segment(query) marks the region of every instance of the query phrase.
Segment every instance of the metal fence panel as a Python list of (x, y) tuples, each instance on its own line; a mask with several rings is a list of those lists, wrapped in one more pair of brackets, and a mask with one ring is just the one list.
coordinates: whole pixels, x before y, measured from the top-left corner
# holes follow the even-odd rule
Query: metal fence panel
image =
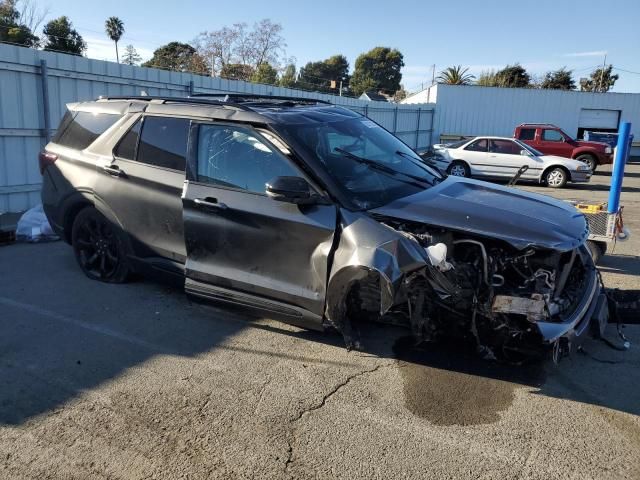
[[(192, 91), (200, 93), (235, 92), (316, 98), (349, 108), (370, 118), (395, 134), (413, 148), (421, 149), (430, 146), (435, 104), (401, 105), (382, 102), (372, 102), (351, 98), (253, 83), (119, 64), (52, 52), (46, 52), (0, 43), (0, 213), (23, 211), (39, 203), (41, 179), (37, 159), (38, 153), (46, 143), (47, 133), (53, 134), (66, 109), (66, 103), (96, 99), (99, 95), (139, 95), (143, 92), (151, 96), (186, 96)], [(44, 101), (43, 86), (48, 92), (48, 102)], [(49, 114), (48, 122), (45, 121), (45, 111)], [(47, 122), (51, 128), (46, 131)]]

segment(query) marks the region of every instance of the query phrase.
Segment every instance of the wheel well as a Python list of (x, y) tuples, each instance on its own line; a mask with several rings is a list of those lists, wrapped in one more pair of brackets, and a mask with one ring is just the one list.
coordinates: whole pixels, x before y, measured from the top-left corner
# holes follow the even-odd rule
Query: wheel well
[(68, 208), (64, 218), (64, 226), (63, 224), (65, 241), (70, 244), (72, 243), (72, 232), (73, 224), (78, 214), (85, 208), (94, 206), (90, 202), (86, 201), (79, 201)]
[(571, 158), (576, 159), (581, 156), (588, 156), (595, 160), (597, 163), (598, 159), (597, 157), (594, 153), (590, 152), (584, 152), (584, 151), (576, 154)]
[(467, 168), (468, 169), (470, 170), (470, 166), (466, 161), (459, 159), (455, 159), (451, 161), (448, 168), (452, 166), (457, 163), (465, 165)]
[(561, 165), (554, 165), (547, 167), (542, 174), (541, 179), (543, 182), (546, 178), (547, 173), (552, 170), (558, 168), (564, 171), (567, 176), (567, 180), (571, 182), (571, 175), (568, 169), (565, 167)]

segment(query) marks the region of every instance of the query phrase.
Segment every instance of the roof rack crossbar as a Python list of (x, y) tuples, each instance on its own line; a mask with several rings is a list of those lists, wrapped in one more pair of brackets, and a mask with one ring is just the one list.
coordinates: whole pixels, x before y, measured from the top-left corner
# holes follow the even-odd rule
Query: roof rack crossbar
[(281, 96), (262, 94), (231, 92), (217, 92), (213, 93), (192, 93), (189, 98), (221, 97), (227, 99), (249, 100), (253, 99), (260, 100), (265, 100), (286, 101), (302, 103), (318, 103), (331, 105), (331, 102), (324, 100), (314, 98), (298, 97)]
[(184, 103), (199, 104), (217, 106), (227, 106), (239, 109), (245, 111), (251, 111), (251, 109), (246, 106), (239, 103), (224, 101), (203, 98), (181, 97), (149, 96), (99, 96), (97, 100), (133, 100), (150, 102), (159, 100), (165, 103)]

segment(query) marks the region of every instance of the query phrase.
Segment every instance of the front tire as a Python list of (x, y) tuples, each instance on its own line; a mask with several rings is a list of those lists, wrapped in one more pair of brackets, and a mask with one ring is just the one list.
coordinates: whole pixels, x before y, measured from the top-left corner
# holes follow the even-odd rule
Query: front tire
[(555, 167), (546, 172), (544, 178), (545, 182), (548, 187), (555, 188), (561, 188), (565, 186), (568, 180), (568, 174), (564, 169), (559, 167)]
[(469, 167), (466, 163), (459, 161), (453, 161), (449, 166), (447, 170), (448, 175), (453, 176), (469, 178), (470, 176), (470, 171)]
[(123, 283), (127, 278), (130, 271), (126, 256), (125, 244), (117, 227), (115, 226), (94, 207), (87, 207), (78, 213), (74, 221), (72, 229), (72, 244), (76, 258), (81, 269), (89, 278), (109, 283)]
[(593, 173), (594, 173), (596, 169), (598, 164), (596, 160), (592, 155), (588, 154), (582, 154), (577, 157), (576, 156), (576, 160), (586, 163), (590, 168), (592, 172)]

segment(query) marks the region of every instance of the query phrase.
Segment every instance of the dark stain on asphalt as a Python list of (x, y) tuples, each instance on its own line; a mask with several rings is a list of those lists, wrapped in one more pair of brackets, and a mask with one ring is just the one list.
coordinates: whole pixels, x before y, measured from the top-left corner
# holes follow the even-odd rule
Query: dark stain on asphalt
[(512, 404), (518, 385), (543, 386), (546, 377), (544, 367), (541, 362), (524, 365), (507, 365), (481, 359), (467, 346), (448, 343), (444, 344), (430, 344), (414, 348), (411, 338), (401, 338), (394, 346), (394, 351), (399, 363), (399, 369), (403, 378), (406, 407), (416, 415), (426, 419), (436, 425), (473, 425), (494, 423), (500, 419), (500, 413), (506, 411)]

